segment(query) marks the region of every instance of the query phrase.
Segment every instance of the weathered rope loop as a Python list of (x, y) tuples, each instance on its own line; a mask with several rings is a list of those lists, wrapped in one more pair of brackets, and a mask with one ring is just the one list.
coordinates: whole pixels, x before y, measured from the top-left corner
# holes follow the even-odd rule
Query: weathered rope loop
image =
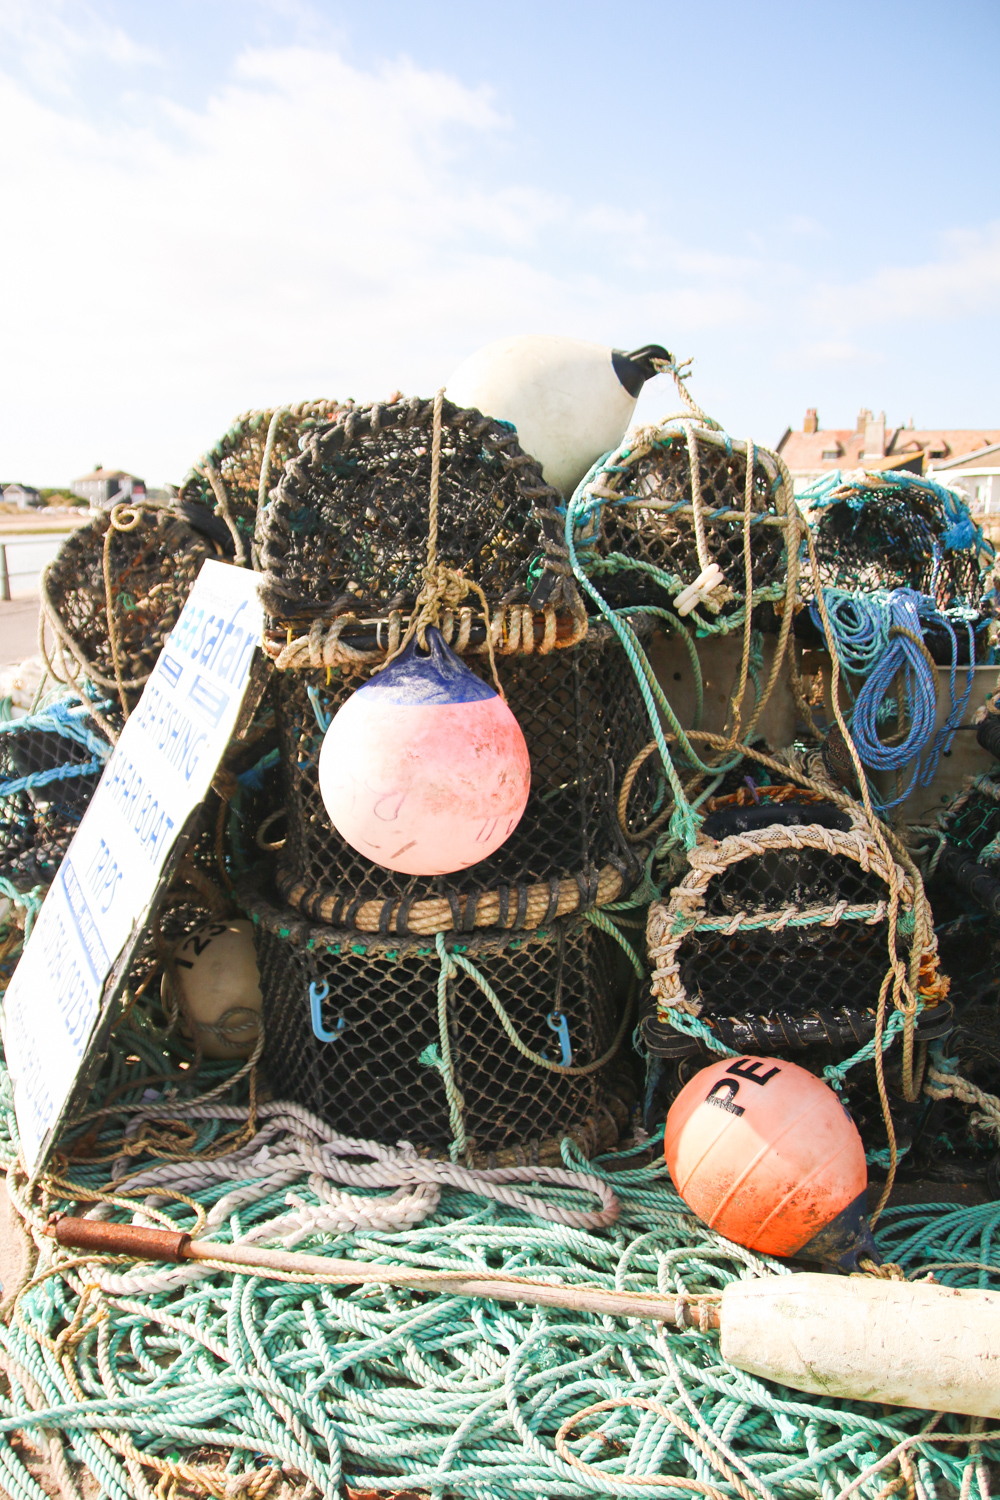
[(427, 650), (426, 633), (428, 626), (440, 627), (442, 609), (456, 611), (470, 593), (475, 594), (480, 602), (486, 629), (486, 643), (494, 685), (502, 701), (506, 698), (497, 670), (495, 656), (496, 640), (488, 602), (480, 586), (446, 564), (438, 562), (438, 528), (442, 418), (444, 387), (436, 392), (433, 406), (430, 489), (429, 493), (427, 561), (423, 571), (424, 582), (419, 593), (406, 631), (397, 647), (372, 672), (382, 671), (416, 637), (422, 649)]
[(143, 521), (142, 508), (122, 503), (115, 506), (110, 512), (110, 523), (104, 537), (102, 559), (107, 625), (115, 679), (124, 718), (128, 719), (130, 711), (120, 657), (120, 644), (114, 609), (114, 592), (111, 574), (111, 543), (115, 531), (126, 533), (136, 530)]

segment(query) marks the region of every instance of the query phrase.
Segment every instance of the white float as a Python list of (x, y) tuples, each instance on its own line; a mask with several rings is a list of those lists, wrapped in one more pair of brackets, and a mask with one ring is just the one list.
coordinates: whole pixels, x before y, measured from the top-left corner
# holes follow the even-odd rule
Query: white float
[(211, 1060), (249, 1057), (257, 1040), (262, 1001), (251, 922), (243, 919), (214, 922), (196, 930), (176, 949), (173, 960), (182, 1012), (195, 1039), (200, 1041), (203, 1055)]
[(606, 346), (555, 336), (530, 335), (502, 339), (480, 349), (455, 370), (446, 384), (447, 398), (461, 406), (475, 408), (496, 419), (514, 424), (521, 448), (539, 461), (546, 481), (569, 497), (595, 460), (619, 444), (629, 424), (643, 383), (657, 373), (653, 361), (671, 358), (663, 347), (649, 344), (629, 355)]
[(806, 1273), (730, 1283), (723, 1292), (721, 1311), (721, 1349), (723, 1358), (744, 1371), (812, 1394), (993, 1418), (1000, 1417), (1000, 1296), (995, 1292), (863, 1277)]

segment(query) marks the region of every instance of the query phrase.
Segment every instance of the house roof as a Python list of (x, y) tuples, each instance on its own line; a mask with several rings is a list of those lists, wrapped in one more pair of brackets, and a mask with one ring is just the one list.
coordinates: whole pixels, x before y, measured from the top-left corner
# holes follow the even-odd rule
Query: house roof
[(815, 432), (789, 431), (781, 441), (778, 449), (791, 471), (814, 473), (830, 470), (863, 467), (868, 469), (891, 466), (924, 455), (938, 468), (944, 462), (960, 460), (980, 451), (1000, 447), (1000, 430), (887, 428), (883, 458), (869, 455), (864, 457), (865, 433), (856, 429), (828, 429)]
[(100, 468), (73, 481), (77, 484), (92, 481), (129, 478), (134, 480), (139, 478), (125, 471)]
[(968, 463), (990, 459), (994, 465), (1000, 463), (1000, 440), (958, 456), (943, 460), (939, 460), (934, 463), (935, 470), (943, 470), (956, 468)]

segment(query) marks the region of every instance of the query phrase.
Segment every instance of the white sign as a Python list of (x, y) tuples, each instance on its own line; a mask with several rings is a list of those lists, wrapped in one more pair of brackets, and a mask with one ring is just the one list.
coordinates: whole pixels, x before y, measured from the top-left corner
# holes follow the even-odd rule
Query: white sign
[(33, 1175), (42, 1168), (87, 1061), (88, 1047), (116, 995), (105, 984), (120, 957), (140, 940), (165, 865), (192, 812), (202, 803), (237, 722), (263, 622), (254, 573), (208, 560), (204, 564), (175, 628), (167, 639), (140, 700), (126, 724), (48, 894), (3, 1001), (2, 1031), (7, 1064), (13, 1080), (16, 1117), (25, 1161)]

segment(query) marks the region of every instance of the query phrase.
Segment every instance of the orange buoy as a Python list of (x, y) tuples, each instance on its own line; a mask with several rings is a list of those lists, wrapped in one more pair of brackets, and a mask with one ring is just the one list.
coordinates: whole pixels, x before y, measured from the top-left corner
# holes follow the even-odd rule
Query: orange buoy
[(804, 1068), (780, 1059), (747, 1056), (723, 1060), (697, 1073), (673, 1103), (667, 1116), (664, 1145), (666, 1162), (678, 1193), (708, 1226), (737, 1243), (766, 1254), (836, 1263), (854, 1269), (860, 1252), (878, 1259), (865, 1217), (867, 1176), (864, 1146), (852, 1119), (834, 1091)]

